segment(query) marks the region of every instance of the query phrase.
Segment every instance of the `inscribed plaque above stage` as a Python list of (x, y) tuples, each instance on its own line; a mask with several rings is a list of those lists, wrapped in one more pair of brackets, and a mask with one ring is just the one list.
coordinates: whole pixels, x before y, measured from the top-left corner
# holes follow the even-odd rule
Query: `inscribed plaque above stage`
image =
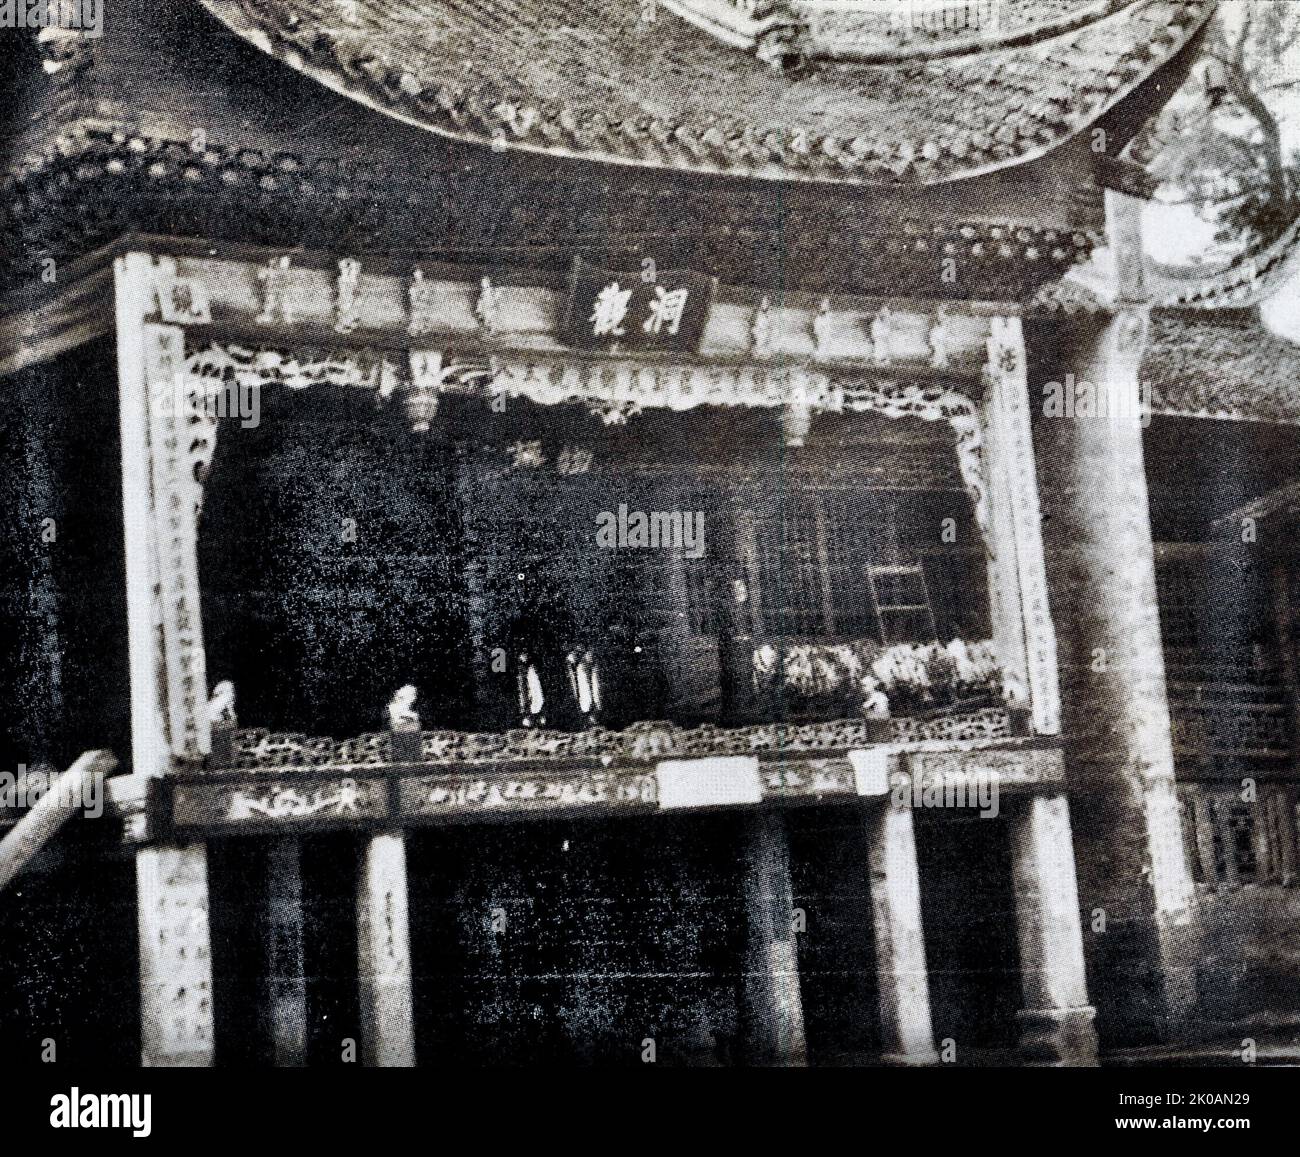
[(680, 270), (659, 271), (648, 268), (644, 274), (612, 272), (575, 258), (571, 271), (569, 300), (564, 329), (567, 343), (578, 348), (693, 352), (699, 349), (715, 292), (715, 279), (703, 274)]

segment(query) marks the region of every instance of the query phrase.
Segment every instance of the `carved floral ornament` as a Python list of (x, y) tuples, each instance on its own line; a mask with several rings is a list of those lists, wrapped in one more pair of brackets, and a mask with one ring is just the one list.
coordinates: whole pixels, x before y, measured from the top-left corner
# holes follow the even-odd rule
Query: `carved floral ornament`
[[(540, 405), (581, 404), (607, 424), (620, 424), (645, 410), (666, 409), (681, 412), (704, 406), (780, 409), (798, 420), (783, 423), (802, 429), (805, 419), (815, 413), (874, 413), (887, 417), (946, 422), (954, 434), (959, 471), (981, 530), (987, 532), (987, 498), (982, 459), (983, 437), (979, 407), (972, 397), (939, 382), (903, 382), (862, 370), (855, 381), (836, 380), (822, 368), (801, 365), (743, 364), (691, 365), (629, 360), (588, 360), (528, 352), (493, 354), (489, 357), (446, 358), (435, 350), (412, 350), (407, 356), (366, 350), (286, 351), (215, 342), (188, 355), (186, 371), (209, 391), (231, 382), (242, 388), (281, 385), (295, 390), (322, 383), (371, 390), (383, 402), (400, 395), (415, 430), (428, 429), (443, 394), (518, 397)], [(1008, 340), (996, 324), (988, 344), (989, 370), (1007, 374), (1023, 363), (1023, 344)]]
[[(583, 759), (598, 760), (606, 766), (627, 761), (653, 762), (661, 759), (777, 753), (831, 753), (874, 746), (881, 741), (870, 720), (858, 716), (816, 724), (765, 723), (733, 728), (704, 725), (687, 728), (665, 721), (638, 722), (618, 731), (595, 726), (577, 732), (528, 728), (503, 732), (419, 731), (419, 761), (450, 766)], [(377, 768), (392, 763), (391, 733), (381, 732), (341, 739), (242, 728), (233, 734), (229, 766), (243, 769), (324, 767)], [(947, 749), (971, 750), (1016, 742), (1009, 710), (994, 706), (936, 717), (905, 717), (892, 720), (893, 742)]]

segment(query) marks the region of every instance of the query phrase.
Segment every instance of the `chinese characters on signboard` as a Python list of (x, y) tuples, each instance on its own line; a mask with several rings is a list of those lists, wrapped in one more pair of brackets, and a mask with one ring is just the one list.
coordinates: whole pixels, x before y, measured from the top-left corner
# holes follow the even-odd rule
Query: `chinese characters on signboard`
[(639, 272), (630, 273), (607, 270), (576, 259), (572, 268), (566, 334), (571, 345), (582, 348), (613, 350), (656, 350), (686, 352), (698, 350), (713, 295), (716, 280), (704, 274), (675, 270), (656, 272), (652, 279)]

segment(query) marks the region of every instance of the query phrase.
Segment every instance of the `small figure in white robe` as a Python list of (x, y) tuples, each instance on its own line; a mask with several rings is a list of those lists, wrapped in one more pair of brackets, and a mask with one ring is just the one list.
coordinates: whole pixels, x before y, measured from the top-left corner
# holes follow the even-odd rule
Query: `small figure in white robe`
[(769, 357), (772, 352), (772, 321), (769, 298), (764, 295), (754, 315), (750, 330), (752, 354), (761, 359)]
[(819, 359), (824, 358), (828, 355), (831, 341), (832, 318), (829, 297), (824, 297), (821, 302), (820, 307), (812, 322), (812, 327), (814, 339), (815, 357)]
[(214, 687), (207, 705), (207, 716), (210, 724), (223, 723), (233, 724), (236, 720), (235, 711), (235, 690), (232, 682), (228, 680), (222, 680)]
[(886, 366), (892, 364), (892, 311), (884, 305), (871, 323), (871, 338), (874, 361), (878, 365)]
[(586, 723), (594, 725), (601, 706), (601, 698), (599, 674), (592, 652), (588, 649), (571, 651), (566, 657), (569, 671), (570, 686), (579, 711)]
[(541, 680), (536, 668), (525, 651), (519, 654), (516, 676), (522, 727), (530, 728), (536, 725), (545, 726), (546, 720), (542, 713), (544, 709), (544, 697)]
[(929, 342), (931, 353), (931, 368), (946, 369), (950, 364), (950, 349), (951, 339), (950, 320), (945, 307), (939, 306), (936, 321), (929, 332)]
[(421, 726), (420, 718), (415, 708), (418, 693), (415, 687), (407, 684), (397, 690), (387, 708), (390, 728), (395, 731), (419, 731)]

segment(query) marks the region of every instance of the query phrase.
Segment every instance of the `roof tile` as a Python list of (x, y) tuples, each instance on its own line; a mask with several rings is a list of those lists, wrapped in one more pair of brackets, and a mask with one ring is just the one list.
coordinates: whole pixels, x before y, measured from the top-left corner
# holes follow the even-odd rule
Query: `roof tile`
[(1008, 6), (1016, 23), (1011, 46), (870, 64), (821, 62), (787, 75), (664, 11), (650, 24), (632, 0), (594, 5), (585, 0), (446, 0), (355, 0), (355, 21), (344, 21), (334, 0), (200, 0), (216, 17), (283, 60), (367, 104), (447, 135), (535, 150), (559, 150), (599, 160), (760, 176), (860, 183), (936, 183), (1032, 160), (1084, 129), (1182, 48), (1214, 10), (1215, 0), (1105, 0), (1087, 8), (1091, 18), (1067, 23), (1072, 9), (1060, 0), (1024, 0)]

